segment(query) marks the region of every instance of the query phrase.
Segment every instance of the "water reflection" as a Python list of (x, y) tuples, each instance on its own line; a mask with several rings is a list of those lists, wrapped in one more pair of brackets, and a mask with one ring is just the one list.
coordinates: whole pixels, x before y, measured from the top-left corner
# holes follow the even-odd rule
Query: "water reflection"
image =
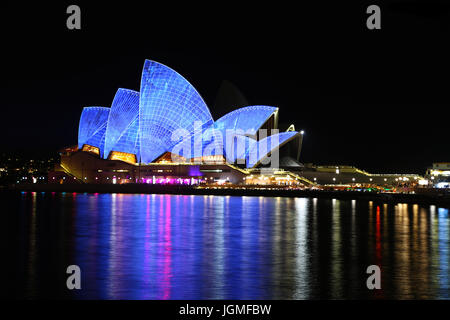
[(438, 242), (439, 262), (439, 266), (437, 276), (439, 283), (438, 287), (439, 289), (439, 295), (445, 298), (450, 298), (450, 271), (449, 267), (450, 257), (449, 252), (450, 248), (449, 229), (449, 209), (438, 208)]
[[(392, 205), (352, 200), (346, 201), (321, 199), (246, 197), (101, 194), (21, 194), (20, 218), (27, 222), (27, 228), (20, 224), (19, 234), (27, 240), (25, 246), (18, 244), (17, 249), (27, 267), (24, 289), (26, 296), (35, 297), (44, 294), (52, 295), (44, 285), (37, 281), (44, 263), (52, 264), (57, 278), (65, 281), (65, 265), (76, 264), (81, 267), (83, 290), (73, 293), (75, 298), (126, 299), (300, 299), (323, 298), (339, 299), (352, 298), (396, 298), (404, 299), (427, 298), (450, 298), (450, 219), (448, 209), (435, 207), (403, 204)], [(382, 272), (382, 290), (369, 291), (366, 287), (366, 268), (372, 264), (380, 265)], [(63, 242), (51, 242), (58, 250), (52, 248), (47, 237), (56, 237)], [(41, 259), (55, 254), (58, 258), (47, 260)], [(57, 212), (58, 216), (46, 213)]]
[(28, 277), (29, 281), (27, 285), (32, 297), (35, 293), (35, 289), (37, 280), (36, 270), (37, 251), (37, 240), (36, 236), (37, 228), (37, 223), (36, 219), (37, 213), (37, 196), (36, 192), (32, 192), (32, 201), (30, 222), (29, 241), (28, 266), (27, 270), (28, 272)]
[(309, 272), (309, 252), (307, 251), (308, 247), (308, 200), (304, 198), (295, 198), (296, 226), (296, 266), (295, 270), (298, 275), (295, 277), (296, 283), (293, 299), (308, 299), (310, 294), (309, 289), (309, 280), (308, 276)]

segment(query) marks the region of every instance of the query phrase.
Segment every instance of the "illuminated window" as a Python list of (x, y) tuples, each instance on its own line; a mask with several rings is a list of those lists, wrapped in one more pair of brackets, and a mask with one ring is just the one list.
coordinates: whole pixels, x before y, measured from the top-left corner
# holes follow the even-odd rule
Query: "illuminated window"
[(123, 161), (129, 163), (134, 164), (137, 162), (136, 155), (128, 153), (116, 151), (112, 151), (108, 159), (111, 160), (116, 160)]
[(100, 154), (100, 152), (99, 148), (89, 145), (85, 144), (84, 146), (83, 144), (82, 151), (87, 152), (88, 152), (98, 155)]
[(170, 152), (166, 152), (166, 153), (156, 160), (155, 163), (161, 163), (159, 164), (170, 163), (186, 163), (186, 158), (175, 154), (173, 154)]

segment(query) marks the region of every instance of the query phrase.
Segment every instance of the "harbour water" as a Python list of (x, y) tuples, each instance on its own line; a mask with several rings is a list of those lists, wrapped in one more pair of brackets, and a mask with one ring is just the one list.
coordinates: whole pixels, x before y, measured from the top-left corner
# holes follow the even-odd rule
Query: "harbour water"
[[(450, 209), (431, 205), (377, 203), (369, 201), (308, 198), (117, 194), (30, 192), (2, 192), (0, 197), (3, 207), (1, 229), (2, 243), (6, 245), (3, 262), (7, 267), (6, 288), (3, 293), (10, 297), (31, 299), (38, 298), (88, 299), (450, 299)], [(68, 290), (66, 285), (68, 265), (78, 265), (81, 270), (81, 290)], [(381, 269), (381, 290), (369, 290), (365, 282), (369, 276), (366, 272), (368, 265), (378, 265)]]

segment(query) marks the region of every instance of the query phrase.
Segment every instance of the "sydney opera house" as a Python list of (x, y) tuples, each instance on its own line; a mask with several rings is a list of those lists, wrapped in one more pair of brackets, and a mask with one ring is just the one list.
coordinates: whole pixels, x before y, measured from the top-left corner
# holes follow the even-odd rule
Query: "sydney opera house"
[(58, 168), (49, 178), (50, 182), (59, 183), (103, 183), (196, 184), (251, 184), (260, 179), (269, 183), (294, 185), (302, 183), (302, 178), (295, 174), (290, 168), (300, 167), (299, 159), (303, 132), (297, 132), (292, 124), (281, 131), (278, 127), (278, 107), (258, 105), (252, 106), (240, 106), (215, 121), (212, 116), (208, 107), (198, 92), (185, 78), (171, 68), (154, 61), (146, 60), (142, 72), (139, 92), (127, 89), (118, 89), (110, 107), (95, 106), (83, 108), (80, 119), (78, 133), (78, 145), (61, 150), (61, 162)]

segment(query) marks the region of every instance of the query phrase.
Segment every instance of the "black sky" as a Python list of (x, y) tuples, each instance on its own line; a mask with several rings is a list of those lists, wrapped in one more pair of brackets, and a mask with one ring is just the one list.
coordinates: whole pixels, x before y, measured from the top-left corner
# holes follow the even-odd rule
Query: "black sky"
[[(2, 122), (0, 128), (2, 149), (56, 150), (61, 147), (76, 144), (78, 120), (84, 106), (109, 106), (118, 87), (139, 90), (140, 74), (145, 59), (152, 59), (168, 65), (186, 77), (197, 89), (211, 108), (212, 115), (216, 119), (231, 110), (214, 110), (212, 106), (218, 89), (223, 79), (231, 81), (243, 92), (250, 104), (274, 105), (280, 108), (280, 121), (292, 123), (306, 131), (301, 161), (322, 164), (349, 164), (375, 172), (421, 172), (434, 161), (450, 161), (448, 108), (450, 64), (449, 44), (450, 5), (445, 1), (404, 1), (372, 2), (380, 5), (382, 12), (382, 30), (370, 31), (365, 26), (367, 4), (348, 4), (317, 1), (312, 4), (278, 1), (269, 3), (234, 1), (186, 2), (142, 3), (129, 1), (118, 3), (61, 2), (55, 4), (12, 2), (1, 5), (2, 80), (1, 87)], [(66, 7), (71, 4), (79, 4), (82, 12), (82, 29), (78, 31), (66, 29)]]

